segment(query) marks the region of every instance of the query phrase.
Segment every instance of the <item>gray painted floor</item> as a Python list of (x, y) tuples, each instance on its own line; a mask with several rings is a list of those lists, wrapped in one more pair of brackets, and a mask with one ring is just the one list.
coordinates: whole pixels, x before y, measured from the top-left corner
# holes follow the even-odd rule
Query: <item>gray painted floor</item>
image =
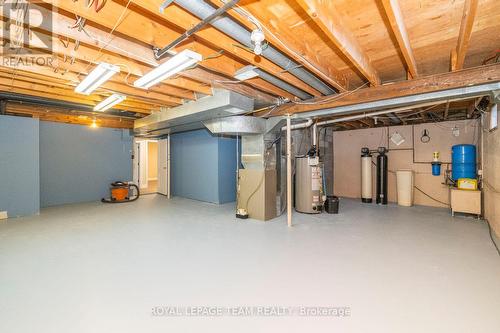
[[(500, 332), (500, 261), (489, 239), (486, 224), (464, 217), (451, 218), (445, 209), (364, 206), (354, 200), (341, 200), (341, 214), (314, 216), (294, 214), (294, 228), (287, 229), (284, 216), (269, 223), (235, 220), (232, 205), (219, 206), (176, 198), (169, 200), (152, 194), (130, 204), (106, 205), (95, 203), (66, 206), (46, 209), (41, 216), (0, 221), (0, 332), (334, 332)], [(350, 317), (287, 316), (283, 317), (184, 317), (153, 316), (151, 311), (158, 306), (305, 306), (350, 307)]]

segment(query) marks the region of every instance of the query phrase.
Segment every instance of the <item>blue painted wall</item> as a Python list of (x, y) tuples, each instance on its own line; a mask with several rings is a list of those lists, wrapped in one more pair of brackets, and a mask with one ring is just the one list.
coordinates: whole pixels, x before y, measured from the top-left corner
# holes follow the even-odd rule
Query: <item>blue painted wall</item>
[(39, 123), (38, 119), (7, 116), (0, 116), (0, 211), (7, 211), (10, 218), (11, 217), (30, 215), (39, 213), (40, 204), (39, 193)]
[(236, 168), (237, 164), (236, 157), (236, 139), (228, 137), (220, 137), (219, 140), (218, 154), (219, 164), (218, 174), (219, 184), (219, 202), (223, 203), (236, 201)]
[(211, 135), (209, 131), (204, 129), (193, 131), (173, 134), (171, 138), (171, 144), (172, 190), (173, 195), (203, 201), (220, 204), (234, 201), (236, 196), (235, 192), (236, 144), (236, 140), (231, 138), (225, 138)]
[(41, 121), (40, 126), (40, 192), (41, 206), (45, 207), (63, 204), (92, 201), (96, 201), (109, 195), (109, 183), (118, 180), (132, 180), (132, 163), (131, 158), (132, 138), (127, 130), (104, 128), (93, 129), (86, 126), (47, 122)]

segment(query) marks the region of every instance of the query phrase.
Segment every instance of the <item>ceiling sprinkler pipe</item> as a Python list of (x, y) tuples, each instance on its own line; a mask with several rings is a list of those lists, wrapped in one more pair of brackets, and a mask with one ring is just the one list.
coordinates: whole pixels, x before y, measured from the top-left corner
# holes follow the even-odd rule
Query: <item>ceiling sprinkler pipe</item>
[[(262, 50), (262, 56), (284, 69), (324, 95), (336, 94), (336, 91), (312, 74), (303, 68), (296, 62), (283, 54), (270, 44), (268, 47)], [(211, 25), (227, 35), (230, 36), (240, 43), (252, 49), (254, 48), (251, 38), (251, 33), (242, 26), (230, 18), (223, 15), (212, 21)], [(202, 0), (173, 0), (176, 4), (193, 14), (202, 20), (208, 17), (216, 11), (214, 7)]]

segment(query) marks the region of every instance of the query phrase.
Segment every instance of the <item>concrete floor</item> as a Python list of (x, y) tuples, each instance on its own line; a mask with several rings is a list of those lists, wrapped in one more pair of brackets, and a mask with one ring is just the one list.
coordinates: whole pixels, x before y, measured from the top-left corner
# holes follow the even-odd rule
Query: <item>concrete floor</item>
[[(176, 198), (169, 201), (162, 196), (152, 195), (130, 204), (107, 205), (96, 203), (74, 205), (45, 209), (41, 216), (0, 221), (0, 332), (261, 332), (500, 332), (500, 261), (489, 239), (486, 224), (464, 217), (451, 218), (446, 210), (420, 207), (404, 208), (395, 206), (379, 207), (345, 199), (341, 201), (341, 214), (314, 216), (294, 214), (294, 228), (287, 229), (284, 216), (269, 223), (235, 220), (232, 204), (220, 206)], [(347, 317), (288, 316), (284, 317), (184, 317), (153, 316), (152, 311), (158, 306), (307, 306), (350, 307), (351, 316)]]

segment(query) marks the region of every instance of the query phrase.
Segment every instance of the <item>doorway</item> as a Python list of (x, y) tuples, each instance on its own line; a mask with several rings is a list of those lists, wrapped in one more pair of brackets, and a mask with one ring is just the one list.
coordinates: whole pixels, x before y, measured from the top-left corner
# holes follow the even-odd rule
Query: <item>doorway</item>
[(133, 176), (134, 183), (138, 184), (141, 194), (153, 194), (157, 193), (165, 195), (169, 197), (170, 190), (169, 171), (169, 148), (168, 139), (157, 140), (135, 139), (134, 142), (134, 153)]

